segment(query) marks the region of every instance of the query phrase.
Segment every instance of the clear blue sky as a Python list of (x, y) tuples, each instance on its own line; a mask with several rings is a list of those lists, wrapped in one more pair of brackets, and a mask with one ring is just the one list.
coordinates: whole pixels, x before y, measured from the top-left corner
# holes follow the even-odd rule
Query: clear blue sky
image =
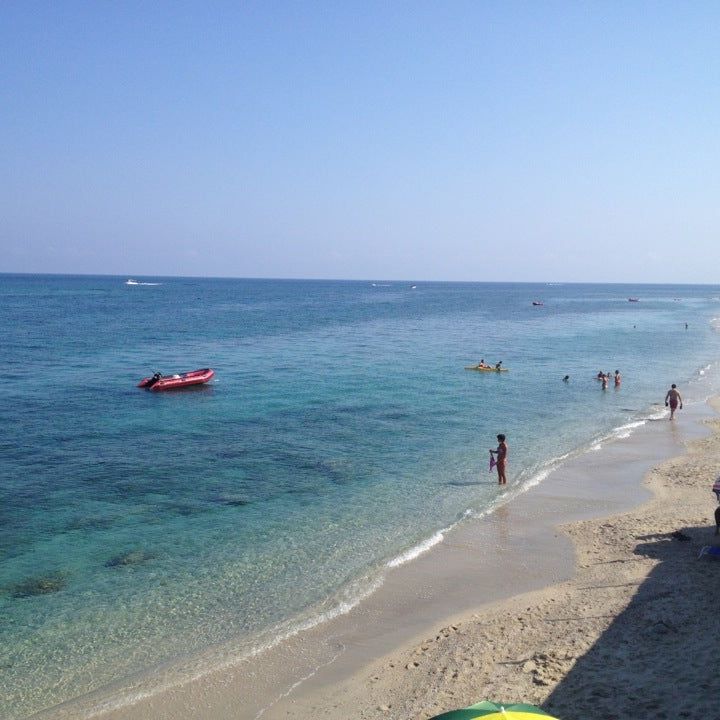
[(145, 2), (6, 0), (0, 8), (0, 271), (258, 277), (555, 281), (720, 282), (720, 4), (716, 2), (369, 1)]

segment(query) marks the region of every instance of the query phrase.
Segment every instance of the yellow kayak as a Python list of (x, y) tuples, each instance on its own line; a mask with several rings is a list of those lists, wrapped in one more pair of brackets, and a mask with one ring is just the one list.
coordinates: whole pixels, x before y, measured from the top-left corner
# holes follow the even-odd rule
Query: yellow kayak
[(465, 366), (465, 370), (472, 370), (482, 372), (507, 372), (508, 368), (483, 367), (477, 366)]

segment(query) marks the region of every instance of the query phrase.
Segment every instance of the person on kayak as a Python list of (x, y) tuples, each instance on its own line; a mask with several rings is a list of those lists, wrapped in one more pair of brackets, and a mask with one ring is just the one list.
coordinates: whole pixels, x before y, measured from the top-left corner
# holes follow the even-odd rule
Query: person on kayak
[(502, 361), (498, 361), (495, 366), (495, 370), (499, 371), (500, 369), (501, 371)]

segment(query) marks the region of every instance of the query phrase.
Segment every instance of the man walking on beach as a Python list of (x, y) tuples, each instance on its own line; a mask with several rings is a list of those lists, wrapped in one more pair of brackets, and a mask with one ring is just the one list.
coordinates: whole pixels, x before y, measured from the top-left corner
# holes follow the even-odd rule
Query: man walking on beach
[(681, 396), (679, 392), (676, 388), (676, 384), (672, 384), (671, 389), (667, 392), (665, 400), (665, 406), (670, 408), (670, 420), (673, 420), (676, 409), (682, 409), (683, 405)]
[(508, 447), (506, 443), (506, 438), (504, 434), (497, 434), (498, 446), (496, 450), (490, 450), (491, 455), (496, 455), (495, 462), (498, 474), (498, 484), (506, 484), (506, 463)]

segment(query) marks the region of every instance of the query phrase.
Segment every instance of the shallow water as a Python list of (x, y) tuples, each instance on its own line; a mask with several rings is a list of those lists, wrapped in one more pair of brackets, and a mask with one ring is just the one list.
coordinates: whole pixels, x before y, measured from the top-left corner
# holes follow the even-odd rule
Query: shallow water
[[(127, 285), (122, 277), (0, 276), (2, 358), (6, 381), (0, 415), (6, 430), (0, 441), (0, 715), (15, 719), (229, 639), (249, 651), (306, 619), (331, 613), (373, 585), (387, 563), (405, 562), (439, 538), (438, 532), (469, 514), (488, 512), (501, 497), (486, 462), (498, 431), (508, 434), (510, 493), (538, 482), (561, 458), (625, 433), (665, 409), (660, 404), (671, 381), (691, 400), (716, 390), (718, 288), (698, 286), (565, 285), (324, 282), (142, 278), (153, 285)], [(135, 383), (156, 368), (168, 373), (210, 366), (217, 372), (209, 386), (166, 394), (138, 390)], [(478, 359), (501, 360), (511, 371), (501, 375), (463, 370)], [(602, 392), (594, 374), (620, 368), (622, 387)]]

